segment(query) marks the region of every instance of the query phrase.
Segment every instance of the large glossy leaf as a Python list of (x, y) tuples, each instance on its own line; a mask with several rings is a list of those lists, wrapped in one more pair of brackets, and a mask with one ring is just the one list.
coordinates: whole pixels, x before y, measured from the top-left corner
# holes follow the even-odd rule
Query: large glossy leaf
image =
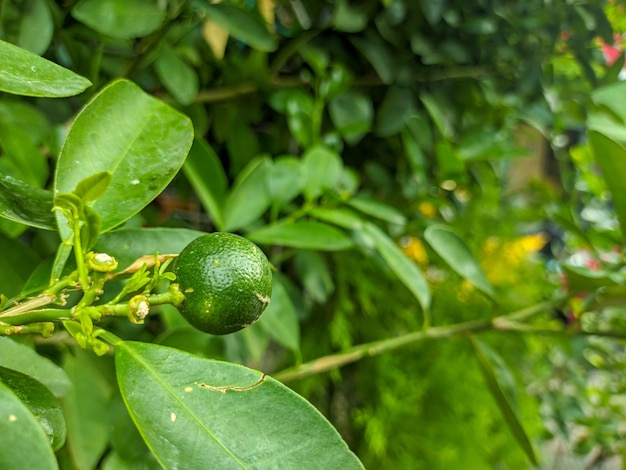
[(124, 269), (141, 257), (153, 255), (157, 252), (161, 254), (178, 254), (193, 240), (204, 234), (204, 232), (181, 228), (163, 228), (150, 228), (128, 229), (110, 232), (102, 235), (95, 246), (95, 251), (109, 254), (117, 259), (120, 269)]
[(72, 10), (72, 16), (82, 23), (103, 34), (117, 38), (126, 39), (145, 36), (157, 30), (165, 19), (166, 11), (159, 3), (148, 0), (81, 0)]
[(0, 367), (14, 370), (31, 377), (42, 383), (51, 390), (56, 397), (61, 397), (67, 393), (71, 387), (71, 383), (67, 375), (63, 370), (48, 359), (39, 355), (36, 351), (29, 347), (15, 342), (9, 338), (0, 337)]
[(90, 81), (83, 77), (78, 75), (71, 71), (7, 42), (0, 40), (0, 91), (20, 95), (39, 97), (60, 97), (77, 95), (91, 85)]
[(119, 342), (114, 346), (118, 383), (129, 412), (151, 450), (165, 468), (279, 468), (323, 469), (339, 468), (343, 470), (363, 468), (359, 461), (328, 422), (312, 405), (280, 383), (269, 377), (263, 377), (261, 373), (235, 364), (200, 358), (177, 350), (152, 344), (135, 342)]
[(227, 186), (227, 177), (218, 156), (208, 143), (204, 139), (196, 138), (192, 146), (183, 166), (183, 170), (203, 206), (212, 219), (215, 224), (220, 230), (223, 228), (222, 215), (223, 206), (225, 201)]
[(472, 337), (472, 342), (479, 367), (484, 377), (488, 388), (495, 400), (509, 428), (520, 446), (535, 467), (538, 462), (531, 442), (522, 425), (517, 412), (512, 404), (513, 395), (511, 395), (512, 381), (510, 374), (503, 370), (503, 363), (497, 360), (495, 362), (492, 358), (497, 357), (487, 346)]
[(0, 382), (0, 433), (3, 445), (0, 454), (0, 468), (22, 468), (46, 470), (59, 468), (47, 436), (42, 427), (26, 405), (15, 394), (10, 388)]
[(454, 232), (446, 226), (440, 225), (431, 225), (425, 230), (424, 235), (426, 240), (430, 245), (448, 264), (453, 270), (463, 277), (468, 280), (484, 293), (491, 297), (495, 295), (494, 291), (479, 263), (473, 255), (463, 240)]
[(624, 181), (626, 181), (626, 148), (608, 137), (596, 131), (589, 131), (589, 138), (595, 159), (602, 171), (607, 186), (611, 192), (612, 199), (615, 212), (619, 221), (622, 233), (622, 237), (626, 238), (626, 193), (624, 190)]
[(405, 254), (391, 238), (375, 225), (370, 223), (363, 224), (363, 233), (371, 239), (377, 251), (394, 273), (400, 280), (414, 295), (425, 312), (429, 311), (431, 299), (430, 289), (426, 280), (422, 273), (416, 264), (409, 258)]
[(267, 176), (271, 168), (272, 164), (271, 160), (267, 157), (260, 157), (250, 162), (238, 176), (226, 200), (223, 216), (224, 230), (231, 231), (239, 229), (255, 221), (269, 208), (271, 201), (266, 185)]
[(256, 49), (267, 52), (275, 51), (277, 43), (267, 28), (261, 15), (246, 8), (224, 3), (216, 4), (203, 3), (198, 3), (198, 5), (204, 12), (206, 16), (225, 29), (229, 32), (231, 36), (247, 44)]
[(314, 221), (296, 221), (292, 222), (281, 222), (267, 226), (246, 235), (249, 239), (258, 243), (272, 245), (277, 245), (295, 248), (328, 251), (335, 251), (349, 249), (353, 245), (351, 239), (344, 233), (336, 228), (326, 224)]
[[(104, 88), (78, 115), (69, 132), (58, 160), (54, 183), (56, 192), (71, 192), (80, 181), (98, 172), (109, 171), (113, 176), (107, 192), (92, 205), (102, 218), (102, 230), (106, 231), (120, 224), (142, 209), (165, 188), (181, 167), (192, 142), (193, 132), (191, 120), (167, 105), (143, 92), (138, 86), (127, 80), (117, 80)], [(58, 213), (59, 231), (66, 239), (69, 229), (62, 215)]]
[(0, 367), (0, 381), (14, 392), (20, 400), (24, 403), (39, 422), (43, 429), (53, 450), (57, 450), (62, 447), (65, 442), (66, 434), (66, 427), (61, 406), (58, 400), (47, 387), (33, 378), (13, 370)]
[(82, 469), (89, 469), (96, 468), (96, 464), (101, 458), (107, 446), (109, 438), (109, 400), (112, 395), (115, 379), (110, 368), (110, 363), (104, 358), (98, 358), (91, 352), (76, 349), (72, 354), (68, 354), (64, 368), (73, 383), (73, 389), (62, 399), (62, 405), (66, 419), (68, 433), (67, 438), (67, 444), (73, 468)]

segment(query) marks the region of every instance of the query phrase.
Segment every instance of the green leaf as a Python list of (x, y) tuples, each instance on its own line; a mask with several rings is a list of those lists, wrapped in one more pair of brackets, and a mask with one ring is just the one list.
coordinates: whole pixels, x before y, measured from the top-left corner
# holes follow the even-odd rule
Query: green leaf
[(73, 193), (81, 199), (83, 203), (86, 203), (94, 201), (101, 197), (105, 192), (111, 183), (112, 175), (110, 171), (102, 171), (85, 178), (78, 183)]
[(133, 422), (127, 410), (120, 394), (116, 393), (109, 403), (109, 417), (108, 421), (110, 425), (111, 431), (110, 435), (112, 448), (116, 452), (123, 458), (131, 462), (145, 459), (151, 456), (150, 452)]
[(166, 14), (165, 7), (149, 0), (82, 0), (72, 8), (72, 16), (84, 24), (98, 32), (115, 38), (126, 39), (145, 36), (156, 31), (164, 22)]
[(85, 238), (81, 240), (84, 248), (90, 250), (96, 243), (100, 235), (102, 223), (100, 215), (89, 206), (84, 206), (84, 218), (85, 224), (82, 228), (80, 236)]
[(71, 71), (18, 47), (4, 41), (0, 40), (0, 91), (20, 95), (39, 97), (59, 97), (72, 96), (80, 93), (91, 85), (90, 81), (83, 77), (78, 75)]
[[(537, 466), (538, 462), (532, 444), (521, 423), (517, 413), (511, 404), (510, 399), (506, 394), (504, 385), (488, 356), (493, 355), (484, 344), (473, 338), (471, 339), (477, 361), (488, 388), (495, 400), (506, 422), (518, 443), (533, 465)], [(507, 378), (504, 384), (511, 380)], [(499, 374), (502, 376), (501, 369)]]
[(5, 385), (12, 390), (15, 395), (24, 403), (39, 422), (47, 436), (50, 444), (55, 451), (60, 449), (65, 442), (66, 434), (66, 427), (60, 403), (50, 390), (40, 382), (31, 377), (10, 369), (0, 367), (0, 381)]
[(472, 283), (480, 290), (492, 298), (496, 295), (494, 291), (479, 263), (473, 255), (463, 240), (447, 226), (437, 224), (427, 227), (424, 233), (424, 237), (430, 245), (446, 262), (454, 271)]
[(271, 52), (277, 49), (277, 42), (268, 30), (262, 17), (257, 13), (246, 8), (228, 4), (217, 4), (197, 3), (198, 7), (202, 9), (206, 16), (221, 26), (229, 32), (231, 36), (243, 42), (256, 49), (266, 52)]
[(4, 97), (2, 102), (0, 102), (0, 125), (8, 123), (13, 125), (19, 128), (28, 130), (27, 134), (28, 138), (33, 144), (38, 145), (45, 141), (52, 132), (52, 127), (44, 113), (40, 109), (29, 103), (13, 99), (8, 101), (8, 97)]
[(369, 35), (365, 36), (354, 36), (349, 38), (359, 51), (370, 63), (384, 84), (388, 85), (393, 82), (395, 69), (393, 60), (394, 54), (378, 35)]
[(384, 260), (399, 279), (411, 292), (416, 298), (424, 311), (426, 312), (430, 309), (431, 296), (429, 287), (427, 281), (418, 267), (400, 248), (392, 239), (375, 225), (370, 223), (363, 224), (363, 234), (371, 238), (377, 251)]
[(197, 96), (199, 86), (197, 73), (191, 66), (180, 58), (173, 49), (168, 48), (161, 51), (158, 58), (155, 63), (155, 69), (159, 78), (170, 94), (175, 98), (177, 102), (184, 106), (192, 104)]
[(453, 125), (446, 111), (437, 98), (430, 94), (425, 93), (421, 93), (420, 98), (424, 106), (428, 112), (433, 122), (443, 137), (447, 139), (451, 139), (453, 135), (454, 131)]
[(315, 301), (321, 304), (325, 303), (334, 290), (334, 282), (327, 263), (324, 257), (321, 253), (310, 251), (298, 251), (294, 258), (296, 271), (301, 282), (307, 294)]
[(19, 240), (15, 239), (11, 239), (0, 233), (0, 252), (2, 255), (0, 258), (0, 293), (6, 296), (11, 297), (19, 294), (30, 274), (41, 261), (39, 257), (32, 248), (26, 245)]
[[(359, 461), (324, 417), (309, 403), (279, 382), (256, 371), (235, 364), (204, 359), (173, 349), (146, 343), (134, 342), (120, 342), (114, 347), (119, 387), (129, 412), (150, 448), (163, 467), (174, 468), (183, 464), (188, 468), (269, 468), (275, 466), (277, 457), (284, 468), (331, 468), (352, 469), (363, 468)], [(294, 441), (307, 445), (293, 445)]]
[(328, 103), (330, 116), (336, 129), (348, 144), (353, 145), (357, 144), (371, 128), (374, 115), (373, 105), (369, 97), (352, 89), (339, 95), (333, 99)]
[(33, 143), (27, 131), (9, 123), (0, 123), (0, 146), (4, 152), (3, 158), (3, 162), (8, 168), (10, 174), (15, 177), (27, 183), (38, 187), (42, 187), (48, 179), (48, 164), (37, 145)]
[(67, 393), (71, 388), (71, 383), (68, 377), (64, 371), (50, 360), (40, 355), (33, 349), (27, 346), (15, 342), (8, 338), (0, 337), (0, 367), (11, 369), (31, 377), (48, 387), (56, 397), (61, 397)]
[(406, 119), (414, 111), (413, 93), (412, 89), (403, 87), (394, 86), (389, 88), (380, 106), (377, 110), (375, 130), (376, 135), (380, 137), (389, 137), (397, 134), (403, 130), (406, 124)]
[(353, 211), (345, 208), (330, 208), (314, 207), (309, 213), (311, 216), (332, 224), (351, 230), (361, 230), (365, 221)]
[(211, 146), (203, 139), (196, 137), (183, 166), (183, 170), (204, 208), (211, 217), (216, 226), (221, 230), (223, 229), (223, 217), (222, 210), (225, 202), (227, 186), (227, 178), (219, 158)]
[(285, 221), (266, 226), (260, 229), (246, 234), (247, 238), (261, 244), (276, 245), (294, 248), (327, 251), (338, 251), (352, 248), (353, 244), (351, 240), (346, 234), (334, 227), (323, 223), (312, 221)]
[(54, 26), (52, 16), (46, 0), (28, 0), (17, 3), (20, 12), (19, 24), (17, 38), (10, 37), (9, 40), (16, 45), (36, 54), (43, 55), (49, 47), (54, 31)]
[(304, 190), (305, 195), (308, 200), (313, 200), (320, 196), (325, 189), (330, 189), (334, 188), (340, 179), (343, 165), (341, 157), (334, 151), (321, 145), (308, 149), (302, 158), (302, 162), (303, 170), (306, 176), (306, 182)]
[(111, 365), (102, 358), (97, 358), (93, 353), (78, 349), (74, 349), (72, 354), (68, 354), (64, 368), (71, 380), (73, 385), (71, 391), (62, 399), (62, 406), (65, 414), (67, 426), (67, 444), (74, 468), (81, 469), (89, 469), (96, 468), (96, 464), (101, 458), (107, 446), (109, 439), (109, 400), (112, 395), (115, 378), (105, 366)]
[(313, 138), (313, 126), (312, 115), (314, 111), (315, 104), (312, 96), (300, 89), (287, 90), (282, 95), (276, 94), (274, 95), (285, 101), (285, 111), (287, 118), (287, 123), (291, 133), (301, 147), (307, 148), (311, 145)]
[(350, 33), (354, 33), (362, 31), (367, 26), (368, 20), (368, 16), (366, 12), (350, 4), (348, 0), (339, 0), (334, 8), (333, 25), (337, 30)]
[(266, 185), (267, 176), (272, 166), (272, 161), (267, 157), (258, 157), (249, 163), (238, 176), (226, 200), (224, 211), (224, 230), (229, 231), (233, 231), (242, 228), (258, 219), (269, 207), (271, 202)]
[(204, 232), (181, 228), (164, 228), (149, 228), (127, 229), (110, 232), (102, 235), (94, 247), (95, 251), (108, 254), (116, 258), (119, 264), (119, 269), (123, 269), (129, 266), (136, 260), (146, 255), (152, 255), (156, 252), (163, 254), (178, 254), (192, 241), (200, 236), (204, 235)]
[(0, 453), (0, 468), (15, 468), (16, 464), (21, 468), (38, 469), (57, 469), (58, 465), (48, 439), (41, 425), (22, 401), (15, 395), (13, 391), (4, 384), (0, 383), (0, 433), (2, 437), (3, 447)]
[(623, 189), (623, 185), (626, 180), (626, 148), (613, 140), (596, 131), (589, 131), (588, 135), (593, 153), (596, 161), (600, 167), (608, 188), (611, 193), (614, 209), (620, 224), (623, 239), (626, 239), (626, 193)]
[(279, 208), (292, 200), (301, 193), (304, 187), (306, 177), (299, 159), (292, 157), (282, 157), (276, 159), (273, 164), (267, 175), (266, 188), (270, 198)]
[(300, 345), (300, 332), (298, 316), (295, 307), (288, 294), (286, 289), (278, 276), (274, 276), (272, 287), (271, 301), (269, 305), (263, 313), (258, 323), (265, 331), (266, 333), (278, 343), (291, 350), (298, 350)]
[[(69, 132), (58, 160), (54, 182), (56, 193), (72, 192), (81, 180), (100, 172), (111, 172), (112, 178), (108, 189), (104, 195), (94, 202), (93, 207), (102, 217), (102, 230), (106, 232), (120, 224), (141, 210), (165, 188), (181, 167), (194, 138), (191, 120), (164, 103), (146, 94), (136, 85), (126, 80), (117, 80), (107, 86), (86, 105), (75, 120)], [(56, 215), (61, 235), (65, 239), (69, 232), (60, 215)]]
[(402, 225), (406, 224), (406, 219), (404, 215), (395, 208), (374, 199), (362, 196), (358, 196), (347, 201), (347, 204), (363, 213), (380, 219), (393, 224)]
[(0, 216), (23, 224), (48, 230), (56, 230), (56, 222), (55, 217), (52, 211), (53, 203), (53, 197), (52, 192), (28, 184), (9, 176), (0, 176)]

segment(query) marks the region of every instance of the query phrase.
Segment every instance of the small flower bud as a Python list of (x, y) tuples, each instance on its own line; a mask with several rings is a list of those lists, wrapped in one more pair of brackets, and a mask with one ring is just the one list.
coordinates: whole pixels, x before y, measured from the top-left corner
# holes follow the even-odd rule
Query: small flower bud
[(105, 273), (114, 271), (118, 266), (117, 260), (113, 257), (105, 253), (96, 253), (90, 252), (87, 256), (87, 263), (90, 269), (94, 271), (101, 272)]
[(129, 318), (132, 323), (137, 324), (143, 324), (145, 318), (149, 313), (150, 306), (148, 299), (145, 295), (137, 295), (130, 299), (129, 304)]

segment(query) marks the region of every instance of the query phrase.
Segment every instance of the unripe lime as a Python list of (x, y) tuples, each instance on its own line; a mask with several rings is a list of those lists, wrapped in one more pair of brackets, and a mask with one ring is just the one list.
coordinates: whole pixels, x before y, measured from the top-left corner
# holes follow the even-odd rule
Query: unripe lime
[(256, 322), (269, 303), (272, 289), (272, 275), (268, 259), (258, 246), (243, 237), (231, 233), (217, 232), (198, 237), (184, 248), (177, 259), (174, 271), (185, 299), (179, 309), (184, 318), (197, 328), (208, 333), (219, 335), (235, 332)]

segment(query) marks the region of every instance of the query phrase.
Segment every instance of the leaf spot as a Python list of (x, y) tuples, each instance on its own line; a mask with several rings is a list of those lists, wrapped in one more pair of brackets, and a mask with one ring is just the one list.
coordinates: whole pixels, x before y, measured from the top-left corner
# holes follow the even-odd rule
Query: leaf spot
[(260, 377), (255, 383), (245, 386), (225, 385), (227, 386), (215, 386), (203, 383), (195, 383), (198, 387), (217, 392), (224, 393), (231, 391), (241, 392), (250, 390), (260, 385), (264, 382), (266, 378), (266, 374), (264, 372)]

